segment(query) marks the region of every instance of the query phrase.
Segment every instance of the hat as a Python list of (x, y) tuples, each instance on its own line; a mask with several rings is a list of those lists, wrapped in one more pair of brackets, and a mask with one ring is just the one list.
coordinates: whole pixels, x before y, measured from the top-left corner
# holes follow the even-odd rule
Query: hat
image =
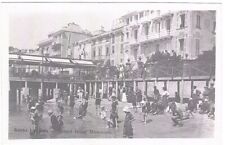
[(207, 99), (203, 100), (206, 102), (209, 100)]
[(130, 108), (127, 106), (126, 105), (123, 109), (124, 112), (130, 112)]
[(35, 110), (37, 108), (33, 106), (32, 108), (31, 106), (31, 110)]
[(50, 115), (54, 112), (52, 110), (48, 110), (48, 114)]

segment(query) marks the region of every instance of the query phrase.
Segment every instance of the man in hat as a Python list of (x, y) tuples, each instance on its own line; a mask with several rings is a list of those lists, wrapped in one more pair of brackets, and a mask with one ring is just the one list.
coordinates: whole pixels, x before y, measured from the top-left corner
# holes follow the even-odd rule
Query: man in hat
[(31, 107), (30, 118), (31, 116), (31, 121), (34, 126), (33, 130), (30, 130), (30, 134), (37, 135), (39, 134), (39, 129), (40, 131), (39, 126), (40, 116), (39, 115), (36, 107), (32, 106), (34, 107)]
[(118, 101), (116, 100), (116, 96), (112, 96), (112, 101), (110, 115), (110, 119), (111, 119), (113, 123), (113, 127), (115, 128), (119, 127), (117, 125), (118, 121), (117, 123), (118, 119), (118, 111), (117, 107), (118, 105)]
[(134, 119), (134, 118), (131, 112), (130, 113), (130, 108), (126, 106), (125, 106), (123, 110), (124, 111), (126, 115), (125, 116), (124, 124), (123, 135), (125, 138), (133, 138), (133, 131), (132, 122)]
[(50, 111), (49, 109), (48, 114), (50, 116), (51, 126), (52, 129), (57, 131), (58, 129), (59, 131), (58, 121), (56, 116), (51, 109)]

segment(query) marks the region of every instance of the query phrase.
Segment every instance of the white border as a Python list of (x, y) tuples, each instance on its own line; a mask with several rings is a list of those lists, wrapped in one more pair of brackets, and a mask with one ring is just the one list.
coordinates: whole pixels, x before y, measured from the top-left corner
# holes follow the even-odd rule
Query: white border
[[(171, 3), (133, 3), (129, 4), (129, 3), (112, 4), (108, 3), (104, 4), (90, 3), (81, 4), (77, 3), (43, 3), (45, 4), (37, 3), (32, 3), (26, 4), (22, 3), (2, 3), (0, 6), (0, 12), (1, 16), (0, 21), (0, 31), (1, 37), (0, 41), (1, 51), (0, 55), (1, 77), (1, 110), (2, 108), (1, 117), (1, 131), (3, 140), (2, 144), (31, 144), (35, 145), (55, 143), (60, 144), (64, 144), (66, 143), (71, 144), (94, 145), (117, 144), (127, 144), (131, 145), (140, 144), (147, 144), (160, 145), (164, 144), (183, 145), (197, 144), (198, 145), (218, 145), (222, 144), (222, 136), (224, 136), (222, 130), (224, 117), (224, 113), (223, 109), (225, 109), (223, 104), (224, 99), (222, 98), (224, 94), (222, 90), (223, 71), (223, 57), (224, 51), (222, 45), (222, 19), (224, 15), (222, 13), (222, 8), (221, 4), (192, 4), (188, 3), (184, 4), (180, 3), (179, 4)], [(120, 8), (126, 7), (146, 9), (159, 9), (186, 10), (207, 10), (205, 9), (217, 10), (217, 21), (216, 44), (216, 61), (217, 59), (216, 68), (216, 109), (215, 132), (215, 137), (208, 139), (180, 139), (168, 139), (164, 138), (154, 139), (134, 139), (130, 140), (124, 139), (49, 139), (33, 140), (29, 139), (23, 140), (8, 140), (8, 87), (8, 44), (9, 40), (8, 33), (9, 35), (8, 20), (9, 12), (13, 11), (24, 12), (26, 13), (29, 12), (43, 11), (47, 13), (51, 10), (53, 12), (58, 10), (63, 11), (73, 11), (74, 7), (78, 5), (80, 8), (84, 6), (92, 9), (96, 8), (101, 4), (101, 10), (107, 10), (112, 9), (112, 6), (115, 6), (115, 9)], [(222, 110), (222, 106), (224, 107)]]

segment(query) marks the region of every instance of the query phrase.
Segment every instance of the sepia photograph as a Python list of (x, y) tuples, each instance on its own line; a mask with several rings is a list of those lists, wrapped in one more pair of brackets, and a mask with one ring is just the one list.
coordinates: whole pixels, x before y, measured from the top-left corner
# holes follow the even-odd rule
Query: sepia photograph
[(217, 81), (216, 72), (217, 67), (216, 62), (218, 22), (216, 9), (174, 9), (165, 3), (163, 8), (153, 8), (150, 3), (146, 3), (144, 7), (120, 3), (115, 4), (109, 3), (92, 4), (88, 3), (70, 3), (67, 9), (55, 9), (51, 11), (47, 7), (42, 11), (36, 11), (37, 7), (27, 5), (28, 9), (20, 13), (15, 9), (17, 4), (7, 4), (12, 6), (9, 11), (8, 18), (9, 43), (8, 48), (8, 95), (7, 99), (8, 105), (8, 140), (35, 139), (117, 139), (184, 138), (214, 138), (217, 114), (215, 117), (217, 107), (216, 86)]

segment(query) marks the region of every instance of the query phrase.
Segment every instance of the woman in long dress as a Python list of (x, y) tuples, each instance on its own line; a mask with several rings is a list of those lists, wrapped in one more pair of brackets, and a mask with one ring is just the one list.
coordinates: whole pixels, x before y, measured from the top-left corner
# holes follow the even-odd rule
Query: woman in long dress
[(125, 88), (123, 88), (122, 97), (122, 102), (127, 102), (127, 99), (126, 92)]

